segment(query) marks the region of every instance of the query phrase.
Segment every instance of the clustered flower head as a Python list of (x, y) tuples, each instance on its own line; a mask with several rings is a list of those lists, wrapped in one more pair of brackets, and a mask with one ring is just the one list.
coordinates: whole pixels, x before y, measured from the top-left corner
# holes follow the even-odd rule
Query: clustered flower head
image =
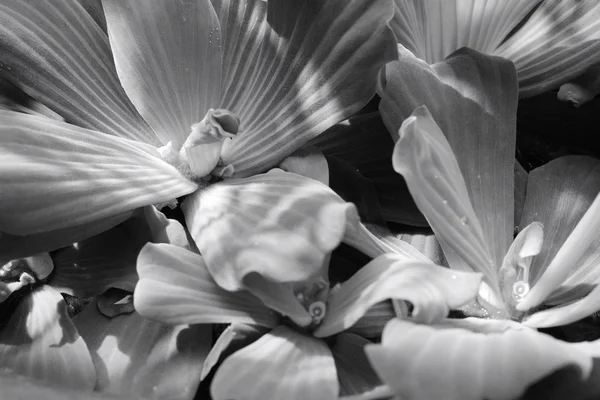
[(0, 0), (0, 317), (0, 398), (42, 399), (366, 399), (516, 399), (541, 380), (568, 367), (574, 370), (582, 386), (591, 383), (594, 357), (600, 356), (600, 341), (569, 343), (539, 329), (568, 325), (600, 311), (600, 160), (589, 156), (562, 156), (527, 173), (515, 158), (518, 99), (558, 89), (557, 98), (581, 106), (599, 93), (600, 5), (596, 0), (127, 0)]

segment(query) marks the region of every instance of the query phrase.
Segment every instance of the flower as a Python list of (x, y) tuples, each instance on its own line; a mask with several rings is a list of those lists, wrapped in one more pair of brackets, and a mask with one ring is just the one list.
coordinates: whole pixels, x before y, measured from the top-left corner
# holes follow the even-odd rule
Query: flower
[(76, 0), (46, 2), (37, 8), (23, 0), (9, 0), (0, 9), (0, 44), (3, 49), (0, 68), (14, 83), (69, 122), (65, 122), (0, 110), (0, 147), (5, 155), (0, 162), (0, 239), (3, 243), (0, 259), (9, 260), (65, 246), (108, 229), (127, 219), (133, 209), (151, 204), (167, 205), (220, 177), (247, 177), (272, 167), (329, 126), (359, 110), (374, 95), (379, 68), (397, 54), (392, 33), (385, 23), (391, 17), (392, 1), (336, 1), (295, 7), (294, 2), (234, 1), (209, 0), (176, 2), (102, 1), (103, 13), (92, 7), (90, 15)]
[(395, 0), (395, 15), (391, 24), (400, 44), (420, 58), (431, 64), (439, 62), (461, 47), (467, 47), (485, 54), (503, 57), (514, 62), (519, 80), (519, 96), (529, 97), (554, 88), (580, 75), (600, 60), (600, 5), (596, 1), (556, 0), (510, 0), (506, 1), (492, 0), (475, 1), (443, 0), (426, 1), (418, 0)]
[[(143, 315), (168, 324), (195, 323), (233, 323), (219, 339), (207, 359), (202, 375), (205, 377), (234, 337), (248, 330), (238, 324), (249, 324), (263, 327), (253, 332), (254, 342), (228, 356), (217, 371), (210, 392), (215, 399), (259, 399), (283, 397), (293, 399), (307, 398), (336, 399), (341, 389), (343, 394), (371, 389), (380, 383), (369, 367), (361, 349), (370, 342), (350, 329), (375, 305), (389, 299), (409, 300), (414, 306), (413, 317), (417, 320), (426, 322), (447, 314), (449, 308), (457, 307), (471, 300), (479, 285), (481, 276), (477, 274), (456, 272), (399, 254), (384, 254), (374, 259), (341, 286), (330, 288), (327, 277), (322, 277), (318, 292), (307, 292), (302, 290), (304, 282), (291, 279), (284, 283), (264, 286), (280, 293), (283, 300), (274, 308), (253, 295), (261, 291), (249, 290), (227, 291), (214, 281), (202, 256), (174, 246), (159, 244), (147, 244), (138, 257), (139, 282), (134, 293), (135, 308)], [(307, 324), (299, 317), (303, 313), (310, 318)], [(283, 297), (291, 288), (293, 296)]]
[[(189, 368), (200, 368), (210, 342), (210, 327), (168, 326), (146, 319), (133, 311), (132, 296), (126, 291), (104, 290), (110, 287), (118, 287), (132, 291), (138, 279), (135, 268), (137, 256), (142, 246), (150, 241), (186, 247), (187, 241), (183, 227), (176, 221), (167, 219), (153, 207), (146, 207), (118, 226), (93, 237), (57, 251), (10, 262), (0, 271), (0, 286), (13, 292), (4, 294), (0, 302), (0, 373), (26, 377), (34, 381), (51, 385), (61, 391), (80, 390), (76, 398), (94, 398), (91, 390), (126, 396), (142, 396), (146, 398), (190, 398), (194, 396), (199, 380), (197, 374), (188, 374)], [(84, 310), (71, 318), (61, 292), (89, 299), (96, 296)], [(167, 368), (171, 374), (164, 374), (161, 368)], [(179, 346), (171, 346), (171, 342), (177, 342)], [(20, 385), (25, 391), (28, 385)], [(124, 304), (127, 314), (123, 314)]]
[[(507, 61), (465, 49), (455, 53), (444, 61), (430, 66), (407, 51), (401, 51), (400, 61), (388, 65), (383, 99), (380, 108), (386, 124), (397, 141), (393, 156), (394, 169), (403, 175), (416, 203), (436, 234), (451, 269), (481, 272), (485, 276), (475, 304), (462, 310), (469, 315), (493, 319), (440, 320), (428, 327), (400, 321), (391, 322), (381, 345), (368, 354), (380, 377), (402, 395), (410, 398), (505, 399), (517, 397), (533, 382), (562, 367), (574, 364), (584, 379), (591, 373), (591, 354), (588, 347), (561, 342), (530, 328), (567, 324), (598, 310), (597, 272), (591, 269), (598, 255), (597, 232), (600, 182), (597, 172), (598, 161), (585, 157), (563, 157), (530, 173), (524, 207), (518, 205), (515, 189), (515, 119), (517, 99), (517, 81), (513, 64)], [(514, 216), (519, 220), (520, 232), (513, 241)], [(436, 349), (454, 345), (453, 351), (441, 355)], [(419, 381), (431, 378), (433, 382), (425, 391)], [(446, 371), (447, 378), (436, 380), (438, 369)], [(552, 232), (549, 240), (543, 240), (543, 228)], [(554, 308), (536, 308), (546, 300)], [(404, 365), (419, 365), (409, 372)]]

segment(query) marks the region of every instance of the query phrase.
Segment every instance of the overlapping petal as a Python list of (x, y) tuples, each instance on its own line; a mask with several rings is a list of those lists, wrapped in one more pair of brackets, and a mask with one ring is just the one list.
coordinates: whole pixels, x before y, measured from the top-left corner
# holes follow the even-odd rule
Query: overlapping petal
[(28, 93), (74, 124), (101, 132), (143, 141), (147, 143), (158, 144), (158, 139), (134, 108), (121, 86), (113, 62), (108, 39), (106, 35), (92, 17), (77, 0), (71, 0), (34, 4), (25, 0), (6, 0), (0, 6), (0, 47), (2, 51), (2, 62), (0, 69), (10, 77)]
[(276, 169), (263, 174), (243, 179), (232, 179), (217, 183), (194, 193), (182, 205), (189, 230), (205, 260), (208, 268), (217, 283), (226, 290), (239, 290), (246, 287), (244, 280), (250, 273), (256, 273), (274, 282), (300, 282), (321, 272), (325, 256), (338, 246), (344, 235), (347, 225), (356, 225), (358, 221), (356, 209), (351, 203), (346, 203), (328, 187), (311, 179)]
[(450, 309), (458, 308), (475, 298), (481, 281), (481, 274), (454, 271), (428, 263), (406, 261), (401, 255), (385, 254), (375, 259), (360, 270), (351, 278), (330, 294), (327, 305), (327, 313), (321, 324), (313, 333), (318, 337), (326, 337), (342, 331), (350, 327), (367, 312), (370, 307), (384, 300), (391, 299), (408, 301), (413, 304), (412, 318), (418, 321), (431, 322), (446, 316)]
[(483, 55), (468, 49), (460, 50), (450, 56), (443, 62), (430, 66), (418, 59), (408, 51), (401, 48), (399, 61), (386, 65), (386, 85), (382, 92), (380, 108), (384, 122), (392, 134), (396, 138), (402, 122), (409, 117), (415, 108), (425, 104), (448, 141), (463, 175), (472, 205), (495, 263), (499, 265), (511, 242), (513, 232), (515, 131), (517, 98), (517, 83), (514, 67), (509, 61)]
[(162, 161), (153, 147), (126, 139), (101, 134), (49, 119), (6, 111), (0, 111), (0, 151), (4, 154), (0, 160), (0, 231), (15, 235), (35, 234), (84, 224), (114, 216), (141, 206), (170, 201), (179, 196), (192, 192), (198, 186), (183, 177), (175, 168)]
[[(535, 258), (531, 267), (531, 280), (534, 284), (539, 281), (563, 245), (585, 214), (600, 191), (600, 161), (590, 157), (578, 156), (566, 156), (554, 160), (530, 172), (526, 199), (520, 226), (522, 227), (534, 221), (538, 221), (544, 224), (546, 235), (540, 254)], [(596, 268), (600, 254), (600, 238), (596, 237), (594, 230), (587, 230), (582, 233), (588, 243), (587, 251), (563, 266), (568, 274), (563, 274), (554, 287), (549, 287), (544, 290), (545, 294), (540, 300), (549, 295), (548, 302), (555, 304), (579, 297), (591, 290), (591, 286), (600, 282), (600, 271)]]
[[(229, 356), (223, 363), (215, 375), (211, 388), (211, 395), (216, 400), (232, 400), (241, 399), (252, 400), (275, 399), (313, 399), (330, 400), (337, 399), (339, 387), (334, 359), (325, 342), (297, 332), (285, 326), (279, 326), (250, 345)], [(236, 380), (235, 384), (230, 383), (233, 376)]]
[(592, 358), (574, 346), (510, 321), (479, 320), (470, 318), (463, 320), (448, 320), (432, 326), (420, 325), (397, 319), (393, 320), (387, 325), (380, 345), (368, 345), (365, 350), (370, 361), (384, 382), (390, 386), (399, 396), (409, 399), (434, 399), (479, 400), (483, 398), (492, 400), (513, 399), (523, 394), (527, 387), (548, 374), (570, 365), (576, 368), (581, 378), (586, 379), (592, 370)]
[(404, 176), (414, 199), (436, 234), (452, 268), (469, 271), (482, 271), (493, 288), (497, 286), (496, 265), (482, 228), (469, 199), (469, 195), (465, 181), (451, 147), (426, 107), (418, 107), (400, 128), (400, 138), (396, 144), (392, 160), (395, 170)]
[(288, 0), (275, 2), (252, 1), (212, 0), (221, 24), (223, 55), (223, 95), (221, 107), (235, 112), (241, 119), (241, 130), (230, 146), (224, 146), (222, 157), (225, 163), (233, 165), (236, 176), (248, 176), (272, 167), (305, 143), (336, 123), (348, 117), (363, 107), (374, 96), (379, 68), (396, 57), (396, 42), (387, 24), (392, 14), (392, 4), (386, 0), (334, 0), (323, 3)]
[(556, 88), (561, 84), (580, 75), (592, 65), (600, 61), (600, 3), (594, 0), (547, 0), (542, 3), (524, 25), (513, 35), (495, 50), (493, 54), (509, 59), (514, 62), (518, 75), (521, 97), (533, 96), (549, 89)]
[(228, 292), (220, 288), (211, 277), (201, 256), (176, 246), (167, 244), (147, 244), (140, 253), (138, 259), (138, 272), (140, 279), (135, 289), (134, 296), (135, 309), (143, 316), (169, 324), (216, 323), (226, 323), (239, 322), (270, 327), (275, 325), (277, 318), (270, 310), (255, 297), (245, 292)]
[(450, 54), (461, 47), (467, 47), (491, 55), (507, 36), (540, 0), (430, 0), (426, 1), (416, 0), (395, 0), (395, 13), (391, 26), (400, 43), (420, 58), (430, 63), (435, 63), (441, 61)]
[(137, 313), (110, 318), (106, 317), (99, 312), (95, 302), (91, 302), (84, 311), (76, 315), (73, 321), (90, 350), (97, 373), (96, 390), (125, 397), (136, 396), (148, 399), (192, 399), (196, 393), (200, 378), (198, 371), (203, 364), (212, 344), (211, 325), (190, 325), (169, 326), (144, 318)]
[(64, 387), (90, 390), (94, 388), (96, 375), (89, 351), (84, 341), (69, 318), (64, 301), (60, 294), (48, 286), (40, 286), (23, 298), (9, 318), (0, 328), (0, 368), (45, 382), (60, 385)]
[(182, 145), (191, 130), (192, 125), (201, 121), (209, 108), (218, 108), (221, 95), (221, 36), (218, 18), (209, 0), (192, 0), (151, 3), (143, 0), (103, 0), (108, 32), (117, 70), (125, 90), (141, 114), (165, 144), (171, 141), (175, 149)]

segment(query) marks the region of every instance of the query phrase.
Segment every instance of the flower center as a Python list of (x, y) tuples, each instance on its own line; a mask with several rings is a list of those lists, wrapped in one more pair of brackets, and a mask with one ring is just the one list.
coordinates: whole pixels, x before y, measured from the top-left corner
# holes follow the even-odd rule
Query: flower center
[[(171, 142), (160, 148), (159, 152), (164, 160), (176, 167), (186, 176), (192, 180), (203, 178), (212, 173), (215, 174), (215, 167), (218, 167), (224, 142), (233, 138), (238, 133), (240, 121), (235, 114), (225, 109), (209, 109), (205, 116), (202, 120), (191, 127), (191, 132), (180, 149), (175, 149)], [(226, 177), (233, 175), (233, 168), (229, 166), (224, 166), (216, 171), (217, 176)]]
[(529, 278), (529, 270), (528, 265), (520, 265), (518, 264), (511, 267), (501, 268), (500, 273), (502, 294), (506, 305), (513, 319), (520, 319), (523, 313), (516, 311), (516, 306), (525, 296), (530, 291)]
[(323, 277), (321, 276), (312, 281), (304, 284), (295, 290), (296, 297), (300, 303), (304, 306), (312, 318), (312, 326), (314, 327), (318, 326), (326, 315), (327, 308), (326, 304), (329, 293), (329, 282)]
[(48, 253), (44, 253), (39, 255), (22, 259), (13, 260), (7, 263), (0, 268), (0, 303), (5, 301), (15, 292), (28, 286), (36, 284), (45, 279), (50, 275), (54, 268), (53, 263)]

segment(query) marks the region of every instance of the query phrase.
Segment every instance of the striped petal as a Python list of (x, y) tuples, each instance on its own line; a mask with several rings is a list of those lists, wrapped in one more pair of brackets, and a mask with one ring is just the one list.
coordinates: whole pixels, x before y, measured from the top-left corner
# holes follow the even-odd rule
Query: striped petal
[(134, 296), (135, 309), (143, 316), (168, 324), (228, 323), (237, 322), (273, 327), (276, 321), (276, 316), (256, 298), (246, 292), (228, 292), (220, 288), (211, 277), (201, 256), (176, 246), (167, 244), (147, 244), (142, 250), (138, 258), (138, 272), (140, 279), (135, 289)]
[(96, 376), (91, 357), (85, 342), (79, 335), (68, 315), (64, 300), (60, 294), (48, 286), (41, 286), (23, 298), (7, 321), (2, 321), (0, 329), (0, 369), (14, 372), (40, 381), (59, 385), (65, 387), (92, 390), (94, 386)]
[(173, 167), (161, 160), (153, 147), (128, 140), (105, 135), (46, 118), (0, 111), (0, 150), (3, 154), (0, 164), (0, 185), (3, 189), (0, 195), (0, 231), (15, 235), (35, 234), (85, 224), (120, 214), (141, 206), (169, 201), (195, 190), (197, 185), (187, 180)]
[(279, 326), (250, 345), (238, 351), (226, 359), (217, 372), (211, 385), (211, 395), (216, 400), (240, 400), (288, 399), (293, 400), (309, 399), (332, 400), (337, 399), (339, 389), (334, 359), (325, 342), (297, 332), (285, 326)]
[(248, 176), (268, 169), (334, 124), (360, 110), (374, 96), (379, 68), (396, 57), (395, 40), (387, 24), (392, 13), (390, 1), (382, 0), (334, 0), (321, 3), (286, 0), (280, 2), (212, 0), (221, 23), (223, 54), (223, 94), (221, 107), (235, 112), (241, 118), (241, 131), (230, 145), (224, 145), (222, 157), (224, 162), (233, 166), (236, 176)]
[(89, 349), (97, 371), (96, 391), (118, 395), (122, 398), (140, 397), (146, 399), (194, 399), (200, 379), (198, 371), (203, 364), (212, 344), (212, 327), (208, 325), (189, 325), (170, 326), (161, 324), (142, 317), (137, 313), (111, 318), (107, 318), (99, 312), (94, 301), (84, 311), (76, 315), (73, 321)]
[(103, 232), (117, 225), (126, 220), (133, 214), (130, 210), (128, 212), (104, 219), (81, 225), (37, 234), (22, 236), (11, 235), (0, 232), (0, 264), (3, 264), (11, 260), (26, 257), (35, 254), (52, 251), (60, 248), (65, 247)]
[(507, 36), (540, 0), (395, 0), (395, 14), (391, 24), (400, 44), (404, 46), (420, 58), (432, 64), (441, 61), (456, 50), (462, 47), (468, 47), (483, 53), (492, 54)]
[(596, 284), (600, 282), (600, 273), (597, 267), (600, 257), (600, 235), (597, 227), (600, 186), (600, 161), (590, 157), (576, 156), (567, 156), (555, 160), (535, 170), (530, 173), (527, 195), (521, 225), (537, 220), (543, 223), (547, 235), (540, 253), (535, 259), (531, 268), (532, 288), (517, 308), (525, 310), (547, 300), (552, 305), (573, 300), (587, 293)]
[(0, 46), (3, 50), (0, 69), (29, 94), (69, 121), (85, 128), (158, 145), (158, 139), (134, 108), (121, 86), (112, 59), (108, 38), (89, 13), (75, 0), (34, 4), (25, 0), (5, 0), (0, 7)]
[(153, 239), (143, 218), (133, 217), (114, 228), (86, 240), (80, 241), (51, 254), (55, 267), (50, 285), (62, 292), (81, 297), (97, 296), (110, 287), (118, 288), (129, 291), (133, 291), (138, 280), (136, 268), (137, 256), (144, 245)]
[(387, 82), (382, 94), (380, 108), (384, 122), (394, 137), (398, 134), (402, 122), (409, 117), (415, 108), (425, 104), (435, 121), (446, 137), (462, 173), (475, 214), (481, 226), (494, 263), (499, 266), (512, 240), (513, 233), (515, 128), (517, 100), (517, 85), (514, 67), (510, 62), (494, 57), (489, 57), (468, 49), (459, 50), (443, 62), (430, 66), (414, 57), (409, 51), (400, 49), (400, 61), (386, 65)]
[(580, 75), (591, 66), (600, 61), (600, 4), (595, 0), (547, 0), (542, 3), (524, 25), (511, 37), (492, 53), (514, 62), (518, 75), (521, 97), (533, 96), (547, 90), (557, 88), (560, 84)]
[(396, 145), (392, 161), (396, 171), (404, 176), (415, 201), (435, 232), (451, 267), (455, 269), (467, 271), (482, 271), (493, 288), (498, 286), (496, 267), (480, 223), (472, 206), (465, 181), (451, 147), (426, 107), (418, 107), (402, 125), (400, 132), (401, 136)]
[(314, 332), (315, 337), (325, 337), (333, 335), (350, 327), (364, 315), (371, 306), (388, 299), (410, 301), (414, 307), (411, 316), (415, 320), (429, 323), (447, 316), (450, 309), (455, 309), (467, 303), (476, 297), (481, 281), (481, 274), (458, 272), (429, 263), (417, 262), (408, 262), (400, 256), (385, 254), (375, 259), (360, 270), (351, 278), (331, 293), (327, 303), (327, 313), (321, 324)]
[(257, 175), (250, 178), (226, 180), (198, 191), (186, 199), (182, 206), (190, 232), (206, 262), (207, 267), (218, 284), (228, 290), (240, 290), (246, 287), (244, 280), (253, 273), (273, 282), (302, 282), (322, 272), (326, 255), (339, 245), (345, 233), (347, 225), (355, 226), (358, 222), (356, 208), (350, 203), (346, 203), (327, 186), (317, 181), (294, 174), (275, 169), (265, 174)]
[(219, 108), (221, 81), (221, 48), (219, 21), (209, 0), (193, 0), (158, 2), (149, 2), (142, 0), (103, 0), (111, 46), (118, 73), (125, 90), (141, 114), (166, 145), (170, 140), (175, 148), (179, 149), (191, 131), (191, 126), (203, 120), (208, 108)]
[(515, 399), (524, 393), (527, 387), (545, 376), (564, 367), (574, 366), (580, 378), (587, 379), (592, 369), (592, 358), (572, 345), (510, 321), (499, 321), (468, 318), (461, 320), (448, 320), (433, 326), (419, 325), (398, 319), (393, 320), (387, 325), (380, 345), (368, 345), (365, 350), (369, 359), (381, 378), (402, 398), (416, 399), (479, 400), (483, 398), (493, 400)]
[(600, 286), (596, 286), (586, 296), (573, 302), (541, 311), (535, 312), (523, 320), (523, 324), (536, 328), (543, 328), (566, 325), (580, 320), (600, 311)]
[(365, 345), (370, 344), (370, 341), (356, 334), (344, 332), (336, 336), (334, 344), (330, 348), (335, 361), (340, 388), (340, 396), (354, 395), (373, 391), (374, 389), (383, 385), (380, 379), (371, 366), (365, 354), (364, 349)]
[(514, 205), (515, 203), (514, 212), (514, 225), (518, 227), (520, 224), (522, 213), (524, 208), (527, 190), (528, 178), (529, 175), (519, 162), (515, 160), (515, 184)]

